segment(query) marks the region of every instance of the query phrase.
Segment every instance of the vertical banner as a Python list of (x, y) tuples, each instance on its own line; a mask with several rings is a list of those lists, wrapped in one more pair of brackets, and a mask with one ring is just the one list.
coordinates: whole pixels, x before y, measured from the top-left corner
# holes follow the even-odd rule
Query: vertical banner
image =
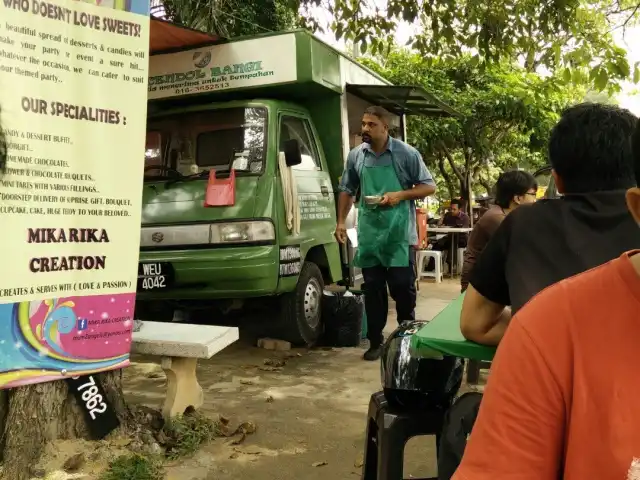
[(97, 0), (90, 2), (67, 0), (0, 0), (0, 122), (8, 140), (8, 159), (6, 171), (0, 178), (0, 250), (2, 270), (0, 277), (0, 389), (85, 375), (128, 366), (138, 265), (142, 183), (144, 158), (150, 20), (148, 0)]

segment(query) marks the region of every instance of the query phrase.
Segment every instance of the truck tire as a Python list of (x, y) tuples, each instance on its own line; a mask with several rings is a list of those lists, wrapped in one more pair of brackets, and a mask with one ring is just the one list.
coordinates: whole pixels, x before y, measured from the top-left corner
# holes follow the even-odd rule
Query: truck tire
[(303, 345), (312, 346), (317, 342), (323, 331), (323, 326), (321, 318), (321, 305), (324, 283), (321, 271), (316, 264), (309, 262), (304, 262), (295, 290), (281, 296), (281, 322), (280, 336), (294, 345)]

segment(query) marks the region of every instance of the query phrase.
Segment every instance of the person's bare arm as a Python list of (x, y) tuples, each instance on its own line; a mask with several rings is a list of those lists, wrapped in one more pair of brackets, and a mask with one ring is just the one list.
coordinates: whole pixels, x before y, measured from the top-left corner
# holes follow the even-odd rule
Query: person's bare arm
[(345, 243), (347, 239), (346, 228), (345, 221), (346, 223), (346, 218), (354, 202), (354, 197), (346, 192), (340, 192), (338, 199), (337, 216), (337, 222), (335, 235), (337, 240), (341, 243)]
[(506, 267), (509, 256), (509, 246), (512, 228), (512, 223), (507, 216), (478, 257), (469, 275), (469, 283), (463, 304), (460, 322), (461, 331), (468, 340), (487, 345), (497, 345), (507, 329), (511, 315), (510, 309), (504, 308), (511, 305), (511, 299)]
[(407, 170), (409, 173), (410, 181), (413, 187), (399, 192), (387, 192), (383, 197), (381, 205), (388, 205), (393, 206), (404, 200), (414, 200), (423, 199), (434, 194), (437, 190), (434, 179), (426, 167), (419, 152), (415, 151), (413, 156), (411, 157), (407, 166)]
[(435, 193), (436, 189), (435, 185), (425, 184), (414, 185), (413, 188), (397, 192), (389, 192), (384, 195), (379, 205), (383, 205), (396, 206), (400, 201), (407, 200), (411, 200), (422, 199)]
[(462, 308), (460, 323), (461, 332), (467, 340), (477, 343), (492, 346), (498, 345), (505, 333), (508, 325), (511, 319), (511, 309), (489, 300), (476, 291), (473, 285), (469, 285), (467, 289)]
[(341, 178), (339, 187), (340, 193), (338, 197), (337, 214), (337, 222), (335, 234), (336, 239), (341, 243), (347, 242), (346, 225), (345, 227), (346, 218), (350, 211), (353, 205), (356, 192), (359, 187), (359, 178), (356, 169), (356, 152), (353, 150), (348, 153), (345, 169)]
[(337, 224), (343, 224), (346, 222), (346, 218), (354, 203), (354, 197), (346, 192), (340, 192), (338, 200), (337, 217)]

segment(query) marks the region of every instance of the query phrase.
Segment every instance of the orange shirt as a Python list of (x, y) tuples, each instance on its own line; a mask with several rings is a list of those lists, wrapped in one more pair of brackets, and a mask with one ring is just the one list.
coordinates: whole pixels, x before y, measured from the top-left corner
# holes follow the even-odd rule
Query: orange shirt
[(460, 467), (454, 476), (456, 480), (639, 480), (640, 473), (640, 278), (626, 255), (548, 288), (539, 294), (514, 317), (498, 349), (477, 421), (472, 432)]

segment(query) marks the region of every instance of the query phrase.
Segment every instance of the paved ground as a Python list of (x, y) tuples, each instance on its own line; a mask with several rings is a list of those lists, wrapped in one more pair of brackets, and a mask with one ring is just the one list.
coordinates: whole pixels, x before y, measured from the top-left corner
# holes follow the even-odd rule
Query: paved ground
[[(200, 363), (199, 377), (205, 391), (204, 411), (213, 415), (222, 414), (234, 422), (253, 421), (259, 429), (238, 446), (229, 445), (229, 440), (219, 440), (201, 450), (195, 457), (170, 468), (169, 478), (173, 480), (291, 480), (296, 479), (315, 480), (356, 478), (360, 473), (366, 412), (370, 395), (380, 388), (379, 364), (361, 361), (362, 349), (296, 350), (281, 371), (265, 371), (264, 360), (285, 356), (256, 348), (246, 342), (239, 342), (208, 361)], [(164, 376), (158, 366), (149, 359), (136, 357), (134, 366), (126, 371), (129, 401), (159, 407), (163, 395)], [(430, 319), (459, 293), (459, 284), (452, 280), (437, 285), (426, 281), (421, 284), (417, 313), (419, 319)], [(406, 457), (405, 478), (430, 476), (435, 474), (434, 439), (426, 437), (412, 440), (409, 444)], [(395, 327), (394, 305), (391, 301), (389, 331)]]

